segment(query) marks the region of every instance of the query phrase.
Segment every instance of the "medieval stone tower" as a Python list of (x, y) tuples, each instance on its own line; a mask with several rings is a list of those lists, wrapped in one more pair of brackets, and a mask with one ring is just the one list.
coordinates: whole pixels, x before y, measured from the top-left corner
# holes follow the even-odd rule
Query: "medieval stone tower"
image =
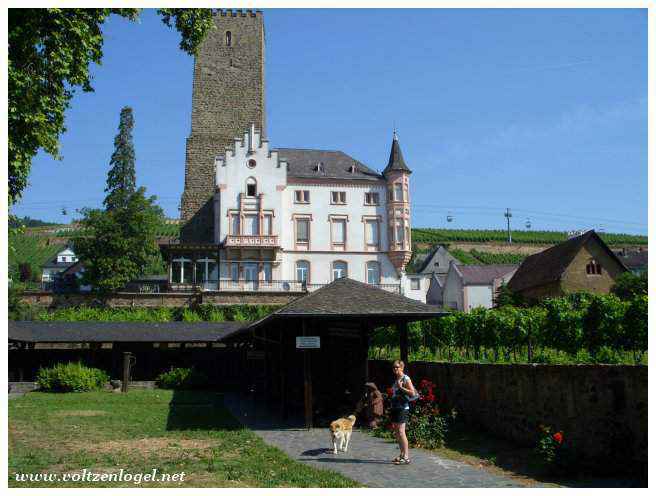
[(184, 243), (211, 243), (213, 239), (213, 223), (214, 161), (216, 156), (225, 153), (225, 149), (253, 123), (265, 136), (264, 66), (265, 38), (262, 11), (221, 11), (215, 13), (215, 28), (210, 32), (200, 48), (195, 60), (193, 84), (191, 132), (186, 144), (185, 186), (182, 196), (181, 218), (183, 223), (180, 240)]

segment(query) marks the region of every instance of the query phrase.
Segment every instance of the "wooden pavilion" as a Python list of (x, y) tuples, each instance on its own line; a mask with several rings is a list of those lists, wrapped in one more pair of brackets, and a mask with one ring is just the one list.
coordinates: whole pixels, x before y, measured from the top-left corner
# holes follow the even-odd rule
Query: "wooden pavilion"
[(368, 378), (368, 360), (369, 339), (375, 328), (393, 325), (398, 331), (401, 359), (408, 363), (408, 323), (435, 318), (445, 314), (441, 309), (347, 278), (343, 278), (296, 300), (264, 318), (226, 337), (226, 341), (248, 339), (252, 355), (251, 376), (256, 378), (254, 386), (261, 400), (279, 402), (283, 418), (303, 412), (307, 428), (322, 423), (336, 415), (352, 412)]

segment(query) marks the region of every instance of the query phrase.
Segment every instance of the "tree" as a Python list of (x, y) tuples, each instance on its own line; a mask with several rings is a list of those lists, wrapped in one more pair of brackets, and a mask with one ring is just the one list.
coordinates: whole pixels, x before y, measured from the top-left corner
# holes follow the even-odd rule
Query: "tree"
[(623, 300), (631, 300), (638, 296), (647, 295), (648, 287), (648, 282), (647, 271), (638, 276), (630, 272), (626, 272), (619, 276), (611, 289), (611, 293)]
[(27, 282), (31, 281), (33, 277), (33, 273), (31, 265), (28, 263), (20, 263), (19, 266), (19, 280), (22, 282)]
[(162, 221), (161, 210), (154, 203), (155, 197), (145, 198), (145, 188), (140, 188), (129, 197), (125, 207), (108, 210), (84, 210), (84, 217), (81, 222), (84, 235), (78, 235), (74, 240), (74, 250), (85, 267), (82, 284), (91, 284), (94, 292), (102, 296), (121, 289), (131, 280), (141, 275), (145, 267), (151, 264), (153, 259), (157, 257), (156, 232)]
[[(101, 28), (109, 16), (117, 15), (133, 21), (138, 20), (140, 9), (89, 9), (25, 8), (21, 9), (9, 9), (8, 26), (9, 59), (8, 68), (8, 168), (9, 206), (13, 205), (21, 196), (27, 184), (32, 160), (40, 149), (59, 160), (59, 136), (66, 130), (64, 115), (77, 88), (86, 92), (93, 91), (89, 69), (91, 63), (101, 64), (103, 39)], [(211, 9), (158, 9), (158, 13), (166, 26), (174, 26), (181, 34), (180, 48), (190, 54), (195, 54), (206, 33), (214, 27)]]
[(118, 135), (115, 140), (115, 149), (110, 162), (112, 166), (108, 172), (105, 205), (106, 209), (84, 209), (79, 233), (74, 240), (74, 250), (85, 267), (82, 283), (91, 285), (94, 292), (102, 296), (121, 289), (131, 280), (143, 274), (147, 267), (152, 266), (158, 255), (156, 240), (157, 229), (163, 222), (163, 210), (155, 204), (155, 197), (146, 198), (144, 188), (135, 189), (134, 151), (131, 136), (131, 131), (134, 123), (131, 110), (127, 107), (122, 109)]
[(118, 208), (124, 208), (135, 190), (136, 186), (135, 157), (132, 134), (134, 123), (132, 111), (131, 107), (124, 107), (120, 114), (119, 131), (114, 141), (114, 145), (115, 149), (110, 161), (111, 168), (108, 174), (106, 192), (108, 194), (104, 200), (104, 204), (107, 210), (112, 210)]

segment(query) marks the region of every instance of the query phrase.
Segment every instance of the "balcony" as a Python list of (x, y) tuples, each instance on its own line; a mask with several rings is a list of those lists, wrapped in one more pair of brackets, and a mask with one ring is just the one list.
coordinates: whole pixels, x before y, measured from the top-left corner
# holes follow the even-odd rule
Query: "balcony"
[(269, 247), (274, 248), (279, 246), (278, 241), (278, 236), (274, 235), (227, 235), (224, 244), (227, 247)]
[[(231, 279), (220, 279), (218, 280), (209, 280), (193, 284), (182, 284), (170, 283), (169, 291), (176, 292), (194, 292), (199, 291), (222, 292), (294, 292), (298, 293), (305, 292), (312, 292), (325, 286), (330, 283), (310, 284), (301, 281), (287, 280), (275, 280), (267, 281), (261, 280)], [(374, 286), (393, 293), (400, 294), (401, 290), (400, 284), (375, 284)]]

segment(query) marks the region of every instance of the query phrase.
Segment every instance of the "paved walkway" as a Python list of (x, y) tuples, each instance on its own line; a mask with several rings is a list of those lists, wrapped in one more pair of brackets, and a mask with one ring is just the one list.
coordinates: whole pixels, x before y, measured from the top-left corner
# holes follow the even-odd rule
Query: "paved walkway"
[(290, 427), (276, 427), (277, 421), (266, 412), (253, 410), (256, 403), (262, 408), (261, 403), (250, 401), (238, 396), (226, 395), (225, 405), (244, 425), (250, 428), (267, 443), (281, 449), (292, 458), (317, 468), (334, 470), (369, 487), (406, 488), (433, 487), (451, 487), (455, 488), (478, 487), (521, 487), (509, 478), (501, 477), (463, 463), (442, 458), (428, 451), (421, 449), (411, 449), (412, 464), (405, 466), (396, 466), (389, 461), (399, 454), (396, 444), (375, 437), (365, 432), (354, 431), (348, 453), (340, 452), (335, 456), (329, 448), (330, 442), (328, 429), (314, 429), (308, 430)]

